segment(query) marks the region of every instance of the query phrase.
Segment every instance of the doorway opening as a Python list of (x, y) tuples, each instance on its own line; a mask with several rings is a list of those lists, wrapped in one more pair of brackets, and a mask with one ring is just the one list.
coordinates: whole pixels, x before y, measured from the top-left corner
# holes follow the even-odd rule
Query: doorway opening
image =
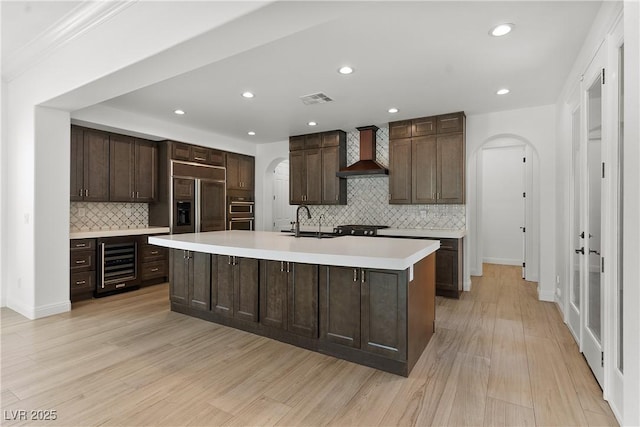
[(289, 160), (286, 159), (277, 164), (273, 171), (272, 204), (272, 231), (278, 231), (285, 230), (291, 228), (291, 223), (295, 217), (295, 206), (289, 205)]

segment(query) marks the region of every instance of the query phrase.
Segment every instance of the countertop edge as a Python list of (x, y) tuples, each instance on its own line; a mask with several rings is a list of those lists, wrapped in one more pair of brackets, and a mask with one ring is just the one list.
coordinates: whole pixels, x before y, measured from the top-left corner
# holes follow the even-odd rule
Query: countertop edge
[(133, 235), (158, 234), (167, 233), (171, 232), (169, 227), (147, 227), (149, 228), (130, 229), (108, 230), (98, 230), (90, 231), (70, 232), (69, 235), (70, 239), (101, 238), (99, 237), (113, 237)]
[[(272, 249), (254, 248), (228, 246), (175, 240), (176, 234), (170, 239), (159, 237), (149, 237), (149, 243), (159, 246), (196, 252), (270, 260), (294, 262), (312, 264), (392, 270), (406, 270), (422, 259), (434, 253), (440, 246), (439, 241), (433, 240), (429, 245), (405, 258), (387, 258), (367, 256), (359, 256), (339, 254), (298, 252)], [(339, 239), (349, 239), (351, 236), (344, 236)]]

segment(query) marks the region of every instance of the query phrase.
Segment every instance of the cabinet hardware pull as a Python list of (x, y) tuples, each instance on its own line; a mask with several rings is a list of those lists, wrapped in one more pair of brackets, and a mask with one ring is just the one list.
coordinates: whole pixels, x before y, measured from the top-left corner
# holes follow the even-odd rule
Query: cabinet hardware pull
[(84, 280), (82, 281), (78, 281), (77, 280), (76, 285), (82, 285), (86, 284), (86, 281)]
[(136, 198), (139, 198), (139, 191), (137, 191), (136, 194)]
[(133, 200), (135, 198), (135, 194), (132, 190), (131, 197)]
[(76, 259), (75, 264), (83, 264), (87, 261), (85, 260), (77, 260)]
[(281, 261), (281, 266), (280, 271), (283, 272), (284, 272), (284, 261)]
[(158, 268), (153, 268), (152, 267), (151, 272), (156, 272), (160, 269)]
[(160, 252), (156, 251), (151, 251), (150, 254), (152, 255), (156, 255)]
[(287, 273), (290, 273), (290, 262), (287, 262)]
[(231, 256), (228, 256), (228, 265), (232, 265), (231, 260), (232, 262), (232, 260)]
[(85, 189), (84, 192), (85, 193), (85, 197), (88, 197), (89, 191), (88, 193), (88, 189)]
[(361, 275), (361, 283), (363, 283), (364, 284), (366, 280), (365, 279), (365, 270), (362, 270)]
[(357, 273), (357, 269), (354, 268), (353, 271), (354, 275), (353, 276), (353, 282), (357, 282), (358, 280)]
[(237, 261), (237, 257), (235, 256), (233, 256), (233, 265), (238, 265)]
[(79, 196), (82, 197), (83, 195), (83, 190), (81, 187), (79, 190)]
[(196, 156), (195, 158), (194, 156), (194, 159), (199, 161), (203, 161), (207, 160), (205, 158)]
[(86, 244), (82, 243), (83, 244), (76, 244), (75, 248), (76, 247), (77, 248), (81, 248), (86, 247)]

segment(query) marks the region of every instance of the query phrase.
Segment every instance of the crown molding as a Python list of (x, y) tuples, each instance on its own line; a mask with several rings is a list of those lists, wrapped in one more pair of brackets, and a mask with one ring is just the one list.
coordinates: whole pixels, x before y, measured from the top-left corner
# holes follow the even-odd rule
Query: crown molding
[(106, 21), (138, 1), (139, 0), (124, 0), (122, 1), (84, 1), (79, 5), (4, 61), (2, 65), (2, 77), (4, 81), (9, 82), (25, 72), (72, 40)]

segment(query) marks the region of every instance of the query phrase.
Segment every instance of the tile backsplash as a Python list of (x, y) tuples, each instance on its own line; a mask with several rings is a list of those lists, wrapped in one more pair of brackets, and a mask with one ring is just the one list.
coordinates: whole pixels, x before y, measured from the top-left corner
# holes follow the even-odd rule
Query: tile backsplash
[(70, 232), (101, 230), (137, 228), (143, 228), (148, 226), (149, 219), (148, 208), (148, 204), (144, 203), (122, 203), (80, 202), (71, 202), (70, 207)]
[[(389, 184), (389, 176), (378, 176), (376, 177), (360, 177), (347, 179), (347, 205), (333, 206), (309, 206), (312, 216), (311, 220), (305, 218), (300, 222), (305, 225), (317, 225), (319, 217), (323, 215), (322, 223), (328, 225), (351, 224), (386, 225), (395, 228), (446, 229), (466, 229), (466, 205), (392, 205), (388, 204)], [(389, 163), (389, 148), (388, 127), (381, 127), (376, 133), (376, 161), (387, 167)], [(350, 165), (359, 159), (359, 131), (354, 131), (347, 134), (347, 164)]]

